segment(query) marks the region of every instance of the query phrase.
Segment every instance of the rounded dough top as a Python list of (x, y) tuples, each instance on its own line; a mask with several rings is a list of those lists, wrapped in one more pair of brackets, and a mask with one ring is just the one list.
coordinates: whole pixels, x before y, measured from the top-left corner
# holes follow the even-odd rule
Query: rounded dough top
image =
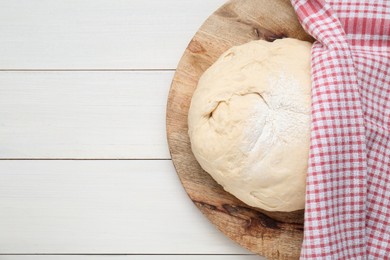
[(294, 211), (304, 208), (305, 196), (305, 181), (309, 149), (310, 124), (311, 86), (310, 73), (311, 43), (285, 38), (270, 43), (262, 40), (254, 41), (229, 49), (203, 74), (193, 95), (188, 117), (189, 133), (192, 150), (201, 167), (229, 192), (250, 206), (261, 208), (270, 211)]

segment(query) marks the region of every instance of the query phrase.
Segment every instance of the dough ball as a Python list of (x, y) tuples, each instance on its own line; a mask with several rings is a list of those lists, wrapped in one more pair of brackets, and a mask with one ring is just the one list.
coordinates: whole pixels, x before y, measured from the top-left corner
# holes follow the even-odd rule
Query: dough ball
[(248, 205), (270, 211), (293, 211), (303, 209), (305, 201), (305, 182), (309, 151), (311, 92), (310, 65), (311, 53), (311, 43), (287, 38), (270, 43), (262, 40), (254, 41), (229, 49), (203, 74), (193, 95), (189, 111), (188, 124), (192, 150), (201, 167), (229, 192)]

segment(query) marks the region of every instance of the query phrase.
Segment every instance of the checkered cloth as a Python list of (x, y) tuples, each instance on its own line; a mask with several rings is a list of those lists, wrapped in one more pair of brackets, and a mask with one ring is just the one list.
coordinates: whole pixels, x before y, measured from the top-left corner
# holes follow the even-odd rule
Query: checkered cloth
[(390, 69), (390, 0), (334, 0), (330, 1), (318, 0), (291, 0), (301, 22), (306, 31), (316, 39), (312, 49), (312, 122), (311, 143), (307, 181), (304, 240), (301, 255), (301, 259), (390, 259)]

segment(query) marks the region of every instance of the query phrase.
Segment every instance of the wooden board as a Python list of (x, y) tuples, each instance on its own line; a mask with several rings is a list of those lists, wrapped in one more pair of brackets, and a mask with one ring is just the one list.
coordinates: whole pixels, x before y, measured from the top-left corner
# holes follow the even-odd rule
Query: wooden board
[(192, 95), (200, 76), (224, 51), (233, 46), (242, 44), (252, 40), (262, 39), (272, 41), (278, 38), (290, 37), (308, 41), (312, 41), (311, 37), (305, 33), (299, 23), (289, 0), (232, 0), (224, 5), (208, 18), (190, 42), (177, 68), (169, 94), (167, 110), (167, 132), (170, 151), (176, 170), (185, 189), (192, 200), (203, 213), (227, 236), (253, 252), (271, 259), (298, 259), (303, 236), (303, 211), (287, 213), (277, 212), (268, 212), (250, 207), (226, 192), (205, 172), (201, 168), (195, 159), (191, 151), (189, 138), (187, 132), (187, 115)]

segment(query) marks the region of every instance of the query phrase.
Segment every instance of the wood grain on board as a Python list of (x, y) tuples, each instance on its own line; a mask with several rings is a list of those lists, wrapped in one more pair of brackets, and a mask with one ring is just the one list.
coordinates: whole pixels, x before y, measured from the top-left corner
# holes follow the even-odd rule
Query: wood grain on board
[(272, 41), (278, 38), (290, 37), (308, 41), (312, 41), (311, 37), (305, 33), (298, 21), (290, 2), (286, 0), (232, 0), (224, 5), (208, 18), (190, 42), (182, 57), (173, 80), (168, 100), (167, 113), (167, 132), (170, 151), (177, 172), (183, 185), (191, 199), (208, 218), (214, 224), (227, 236), (253, 252), (271, 259), (298, 259), (303, 236), (303, 211), (286, 213), (280, 212), (270, 212), (250, 207), (229, 194), (206, 173), (201, 168), (191, 152), (190, 141), (187, 132), (187, 116), (191, 98), (200, 76), (224, 51), (233, 46), (242, 44), (252, 40), (262, 39)]

